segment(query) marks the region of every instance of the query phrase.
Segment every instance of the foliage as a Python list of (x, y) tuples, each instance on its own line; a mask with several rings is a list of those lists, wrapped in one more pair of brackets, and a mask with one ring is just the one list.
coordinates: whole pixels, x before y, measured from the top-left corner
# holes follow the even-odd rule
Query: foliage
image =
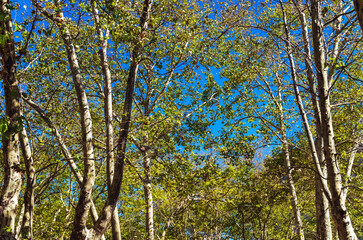
[[(314, 165), (295, 98), (288, 59), (280, 5), (269, 1), (254, 3), (240, 1), (160, 0), (153, 3), (147, 31), (140, 56), (133, 100), (134, 104), (127, 148), (123, 183), (118, 204), (122, 239), (146, 239), (145, 164), (145, 151), (150, 155), (154, 217), (155, 239), (294, 239), (296, 234), (282, 151), (281, 128), (285, 124), (293, 170), (292, 174), (300, 203), (306, 239), (313, 239), (316, 233)], [(34, 208), (34, 239), (61, 239), (69, 237), (81, 188), (55, 135), (55, 129), (49, 126), (41, 115), (24, 100), (30, 99), (40, 107), (60, 134), (80, 173), (85, 169), (82, 152), (82, 137), (79, 108), (61, 30), (55, 22), (46, 17), (32, 4), (12, 7), (16, 51), (19, 56), (17, 74), (23, 99), (23, 115), (13, 131), (20, 132), (24, 126), (29, 136), (36, 173)], [(337, 19), (338, 5), (324, 0), (323, 5), (328, 64), (333, 78), (330, 94), (339, 168), (346, 170), (353, 146), (362, 138), (362, 68), (362, 46), (358, 29), (352, 22), (353, 13), (344, 14), (341, 45), (334, 46), (334, 25)], [(92, 196), (96, 208), (100, 213), (107, 198), (106, 146), (103, 75), (99, 53), (101, 42), (97, 34), (90, 1), (62, 1), (61, 4), (77, 55), (92, 117), (96, 175)], [(109, 28), (107, 56), (112, 77), (115, 140), (118, 135), (125, 95), (125, 90), (133, 49), (138, 44), (141, 30), (139, 23), (142, 1), (106, 1), (106, 5), (99, 4), (99, 26), (104, 33)], [(297, 63), (299, 87), (311, 124), (315, 123), (306, 74), (306, 57), (302, 55), (303, 45), (297, 11), (292, 2), (283, 2), (287, 15), (291, 35), (292, 53)], [(363, 237), (362, 200), (362, 152), (360, 143), (348, 184), (347, 206), (357, 235)], [(0, 134), (4, 139), (9, 125), (5, 109), (0, 109)], [(60, 6), (51, 1), (38, 1), (48, 13), (57, 14)], [(20, 218), (25, 189), (23, 185), (17, 220)], [(330, 58), (334, 47), (340, 47), (338, 58)], [(92, 229), (93, 223), (90, 216), (86, 226)], [(4, 91), (1, 91), (0, 104), (4, 105)], [(22, 161), (21, 168), (25, 169), (24, 154), (20, 154)], [(0, 35), (0, 43), (6, 42), (7, 36)], [(111, 229), (105, 233), (106, 239), (111, 239)], [(277, 94), (283, 95), (280, 103)], [(313, 128), (314, 138), (318, 130)]]

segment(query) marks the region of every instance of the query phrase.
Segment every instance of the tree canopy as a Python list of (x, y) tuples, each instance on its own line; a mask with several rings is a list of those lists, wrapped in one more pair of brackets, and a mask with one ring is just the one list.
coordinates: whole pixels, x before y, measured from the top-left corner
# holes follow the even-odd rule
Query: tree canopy
[(321, 239), (357, 240), (363, 238), (363, 182), (362, 61), (363, 57), (361, 1), (290, 0), (255, 1), (163, 0), (104, 1), (46, 0), (0, 0), (0, 51), (1, 63), (0, 118), (1, 150), (0, 239), (163, 239)]

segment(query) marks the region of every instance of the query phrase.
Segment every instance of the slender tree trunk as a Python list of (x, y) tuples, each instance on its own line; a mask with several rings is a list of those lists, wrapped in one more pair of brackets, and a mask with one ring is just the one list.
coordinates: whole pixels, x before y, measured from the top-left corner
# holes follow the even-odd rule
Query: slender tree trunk
[[(77, 183), (81, 186), (83, 181), (83, 177), (82, 176), (79, 172), (77, 168), (77, 166), (73, 159), (74, 159), (69, 151), (58, 130), (54, 124), (49, 118), (44, 110), (39, 107), (36, 103), (29, 99), (23, 97), (24, 101), (33, 109), (37, 112), (47, 125), (52, 131), (52, 133), (57, 141), (61, 148), (61, 151), (68, 164), (69, 165), (72, 172), (75, 176)], [(91, 201), (91, 214), (92, 220), (95, 224), (98, 219), (98, 214), (95, 206), (92, 200)], [(104, 239), (104, 236), (102, 236), (102, 239)]]
[(79, 198), (76, 208), (71, 239), (84, 239), (88, 235), (86, 226), (89, 212), (91, 205), (91, 195), (95, 180), (95, 174), (94, 155), (92, 139), (92, 120), (91, 116), (85, 88), (82, 80), (78, 60), (71, 35), (66, 25), (62, 10), (58, 0), (55, 0), (55, 4), (58, 9), (57, 25), (66, 48), (67, 55), (72, 77), (76, 92), (79, 108), (79, 112), (81, 117), (82, 139), (83, 160), (84, 166), (83, 181), (81, 187)]
[[(326, 184), (327, 183), (326, 179), (321, 179), (318, 173), (315, 173), (315, 188), (316, 186), (315, 193), (316, 193), (315, 197), (316, 217), (317, 225), (316, 236), (317, 240), (331, 240), (333, 239), (330, 219), (329, 202), (323, 190), (322, 183), (323, 180)], [(316, 102), (313, 105), (315, 115), (317, 134), (316, 144), (315, 144), (317, 151), (322, 173), (327, 177), (327, 170), (326, 165), (324, 159), (323, 144), (323, 140), (320, 134), (321, 125), (320, 124), (320, 112), (318, 113), (318, 106), (315, 106)], [(316, 96), (314, 91), (312, 94)]]
[(20, 137), (20, 142), (26, 169), (27, 178), (27, 182), (24, 199), (24, 214), (22, 220), (21, 233), (22, 239), (29, 239), (29, 240), (33, 239), (33, 229), (34, 207), (34, 189), (36, 180), (34, 163), (30, 146), (29, 141), (25, 127), (23, 127)]
[[(314, 75), (312, 68), (312, 60), (310, 48), (310, 44), (307, 27), (305, 14), (302, 9), (300, 1), (296, 1), (296, 7), (298, 11), (301, 26), (304, 45), (305, 57), (305, 64), (307, 68), (307, 77), (309, 84), (309, 89), (314, 113), (315, 123), (317, 130), (318, 134), (316, 144), (315, 144), (317, 151), (319, 159), (320, 165), (324, 174), (326, 174), (326, 170), (325, 161), (323, 161), (323, 148), (322, 139), (319, 134), (321, 127), (321, 122), (320, 109), (318, 104)], [(316, 214), (317, 230), (316, 235), (318, 240), (322, 239), (327, 240), (332, 240), (332, 234), (330, 220), (329, 206), (327, 198), (324, 194), (321, 182), (327, 180), (319, 178), (321, 177), (316, 172), (315, 177), (315, 198)]]
[(320, 179), (319, 180), (320, 177), (316, 172), (315, 177), (315, 197), (316, 219), (316, 229), (317, 227), (316, 234), (316, 239), (319, 240), (330, 240), (332, 239), (332, 235), (330, 219), (329, 207), (329, 203), (323, 192)]
[[(144, 177), (143, 181), (144, 195), (146, 206), (146, 224), (147, 240), (154, 240), (154, 233), (153, 210), (154, 212), (153, 206), (152, 183), (151, 168), (151, 164), (150, 153), (151, 145), (149, 141), (149, 135), (146, 130), (143, 137), (143, 144), (138, 146), (138, 147), (142, 154), (143, 159)], [(143, 117), (146, 118), (150, 117), (150, 100), (152, 93), (152, 87), (150, 86), (151, 80), (151, 76), (148, 68), (147, 77), (148, 81), (146, 89), (146, 96), (143, 102), (144, 108)]]
[(144, 194), (146, 205), (146, 223), (147, 239), (150, 240), (154, 240), (154, 233), (153, 212), (153, 197), (152, 193), (151, 174), (151, 163), (148, 150), (147, 150), (143, 152), (143, 164), (145, 176), (144, 177)]
[(173, 219), (171, 215), (168, 219), (168, 220), (165, 227), (164, 228), (162, 233), (161, 240), (165, 240), (166, 235), (167, 231), (170, 226), (172, 222), (172, 218)]
[(177, 205), (176, 208), (171, 214), (168, 218), (166, 225), (163, 230), (161, 240), (165, 240), (166, 235), (167, 231), (172, 224), (172, 222), (175, 217), (179, 211), (187, 205), (192, 198), (189, 196), (186, 198)]
[(336, 158), (336, 153), (334, 137), (334, 132), (332, 122), (331, 109), (329, 95), (329, 89), (330, 85), (325, 67), (324, 40), (321, 15), (321, 8), (320, 1), (316, 0), (312, 0), (311, 3), (313, 43), (314, 51), (314, 57), (318, 82), (319, 103), (321, 114), (321, 133), (324, 143), (324, 155), (327, 166), (327, 176), (331, 194), (331, 203), (333, 218), (336, 227), (338, 231), (340, 240), (356, 240), (357, 238), (355, 233), (347, 210), (345, 204), (345, 200), (342, 193), (342, 183), (341, 174), (339, 168), (339, 164)]
[(21, 235), (22, 226), (24, 213), (25, 213), (25, 209), (24, 202), (21, 207), (20, 213), (18, 215), (18, 219), (16, 228), (15, 233), (15, 235), (14, 233), (16, 239), (19, 239)]
[(303, 224), (301, 218), (300, 209), (299, 209), (297, 193), (296, 192), (294, 181), (292, 175), (292, 167), (291, 167), (289, 151), (285, 128), (284, 123), (282, 123), (281, 130), (282, 133), (283, 147), (285, 158), (285, 170), (288, 184), (291, 196), (291, 204), (293, 211), (296, 229), (297, 229), (297, 233), (298, 239), (302, 240), (306, 239), (304, 237)]
[(92, 121), (85, 88), (83, 84), (77, 57), (72, 38), (66, 24), (66, 20), (63, 15), (59, 0), (55, 0), (55, 4), (57, 7), (57, 14), (55, 15), (48, 12), (35, 0), (30, 0), (36, 8), (42, 12), (42, 14), (54, 22), (57, 26), (59, 30), (65, 46), (72, 77), (76, 92), (79, 108), (79, 112), (81, 117), (82, 139), (83, 160), (84, 166), (83, 180), (81, 186), (80, 194), (75, 212), (75, 218), (73, 224), (73, 228), (71, 236), (71, 239), (85, 239), (88, 233), (86, 226), (89, 211), (92, 205), (92, 200), (91, 198), (92, 190), (95, 180), (95, 175), (94, 156), (92, 138)]
[[(297, 83), (295, 66), (292, 54), (291, 41), (287, 26), (285, 14), (284, 15), (284, 22), (287, 39), (287, 48), (290, 64), (296, 99), (299, 107), (300, 113), (301, 114), (312, 152), (312, 156), (317, 170), (316, 176), (316, 204), (317, 226), (317, 239), (332, 239), (329, 211), (327, 202), (329, 201), (325, 195), (330, 197), (330, 193), (325, 178), (326, 174), (322, 159), (323, 157), (321, 146), (323, 141), (318, 134), (318, 140), (316, 144), (313, 139), (312, 133), (311, 133), (307, 118), (300, 95)], [(316, 90), (313, 77), (312, 64), (310, 51), (310, 47), (306, 24), (305, 16), (300, 8), (300, 3), (299, 0), (296, 4), (299, 15), (302, 28), (303, 37), (305, 54), (305, 63), (307, 67), (307, 76), (309, 83), (309, 87), (311, 94), (312, 102), (314, 110), (314, 115), (316, 122), (317, 129), (320, 129), (320, 123), (321, 119), (319, 106), (316, 97)]]
[[(281, 91), (281, 81), (282, 80), (278, 79), (278, 100), (277, 104), (279, 109), (280, 123), (280, 132), (282, 141), (284, 156), (285, 170), (291, 197), (291, 204), (293, 211), (296, 229), (297, 229), (297, 236), (299, 240), (304, 240), (304, 234), (300, 211), (298, 203), (298, 199), (292, 174), (292, 169), (290, 160), (289, 145), (287, 139), (285, 122), (282, 103), (283, 103)], [(285, 20), (285, 13), (284, 18)]]
[[(302, 31), (302, 36), (304, 45), (305, 59), (305, 65), (307, 69), (307, 77), (309, 84), (309, 89), (314, 113), (315, 123), (317, 130), (318, 135), (316, 139), (315, 145), (317, 150), (320, 166), (322, 166), (322, 171), (326, 176), (326, 165), (323, 159), (324, 156), (323, 151), (323, 140), (319, 134), (321, 127), (321, 121), (320, 110), (317, 97), (317, 93), (316, 89), (315, 80), (312, 64), (312, 56), (310, 48), (310, 41), (308, 35), (308, 30), (306, 21), (306, 17), (300, 0), (298, 0), (294, 3), (298, 12), (299, 16), (300, 23)], [(315, 199), (316, 213), (317, 230), (316, 235), (318, 240), (332, 240), (332, 232), (331, 228), (329, 207), (328, 200), (325, 195), (322, 186), (321, 181), (324, 181), (326, 184), (326, 179), (321, 179), (318, 173), (315, 174), (315, 191), (316, 195)]]
[[(108, 63), (107, 54), (107, 39), (109, 35), (108, 27), (106, 29), (106, 33), (104, 37), (100, 26), (98, 12), (95, 1), (91, 1), (94, 19), (98, 36), (100, 40), (101, 44), (99, 53), (102, 67), (102, 71), (104, 80), (104, 99), (105, 107), (104, 107), (106, 127), (106, 155), (107, 153), (106, 162), (107, 181), (108, 189), (108, 194), (110, 194), (111, 184), (113, 180), (114, 172), (114, 144), (112, 118), (113, 118), (112, 95), (112, 88), (111, 84), (112, 82), (111, 75)], [(120, 226), (117, 206), (116, 206), (113, 213), (111, 221), (112, 231), (112, 240), (121, 240), (121, 231)]]
[(2, 69), (2, 75), (5, 97), (5, 111), (8, 123), (8, 129), (3, 135), (2, 139), (3, 157), (2, 161), (4, 170), (3, 177), (3, 182), (0, 199), (0, 238), (4, 239), (7, 237), (14, 237), (15, 229), (15, 222), (18, 205), (18, 200), (22, 184), (22, 177), (23, 173), (20, 167), (19, 152), (19, 130), (21, 130), (22, 126), (20, 115), (20, 104), (19, 99), (20, 95), (18, 83), (16, 76), (16, 61), (14, 39), (13, 34), (11, 14), (8, 7), (11, 3), (7, 0), (0, 0), (0, 12), (2, 15), (0, 22), (0, 34), (6, 38), (3, 42), (0, 43), (0, 50)]
[(363, 135), (359, 135), (357, 139), (356, 138), (356, 142), (352, 148), (351, 151), (348, 161), (346, 170), (344, 186), (343, 193), (343, 197), (345, 201), (346, 199), (349, 187), (348, 186), (350, 179), (352, 171), (352, 169), (355, 157), (359, 147), (362, 143)]
[(98, 220), (87, 239), (96, 240), (105, 232), (110, 221), (120, 193), (123, 178), (124, 162), (126, 154), (126, 148), (131, 119), (132, 108), (134, 92), (134, 88), (141, 54), (148, 25), (148, 19), (152, 4), (152, 0), (144, 0), (143, 4), (143, 8), (140, 19), (140, 36), (132, 52), (132, 61), (130, 66), (129, 75), (127, 79), (125, 94), (125, 100), (122, 113), (122, 117), (120, 125), (120, 135), (117, 143), (117, 147), (115, 167), (115, 173), (111, 186), (111, 190)]
[(311, 150), (311, 154), (315, 165), (316, 172), (319, 177), (319, 180), (322, 187), (324, 193), (328, 200), (331, 201), (331, 194), (326, 181), (326, 174), (322, 170), (318, 152), (317, 152), (313, 136), (305, 109), (301, 98), (299, 89), (298, 87), (296, 70), (294, 60), (292, 54), (290, 35), (289, 31), (287, 27), (286, 17), (284, 17), (284, 25), (285, 31), (287, 38), (286, 42), (288, 55), (291, 71), (291, 76), (293, 81), (293, 85), (294, 89), (296, 102), (298, 106), (300, 114), (308, 140), (309, 145)]

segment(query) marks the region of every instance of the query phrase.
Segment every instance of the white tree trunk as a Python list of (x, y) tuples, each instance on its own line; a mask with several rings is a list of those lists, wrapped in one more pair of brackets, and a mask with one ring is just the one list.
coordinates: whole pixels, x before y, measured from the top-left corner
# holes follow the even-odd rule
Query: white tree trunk
[(333, 219), (339, 235), (340, 240), (356, 240), (357, 238), (349, 216), (349, 214), (346, 208), (344, 195), (342, 189), (342, 180), (338, 162), (336, 158), (336, 153), (334, 137), (334, 131), (332, 121), (330, 100), (329, 97), (329, 88), (330, 86), (325, 65), (324, 38), (323, 32), (320, 0), (312, 0), (311, 3), (312, 29), (315, 65), (318, 83), (319, 103), (321, 114), (321, 134), (324, 144), (324, 155), (327, 166), (327, 175), (331, 196), (331, 206)]
[(107, 227), (112, 217), (112, 213), (116, 206), (120, 192), (123, 178), (124, 162), (126, 155), (126, 148), (129, 132), (129, 128), (130, 126), (132, 109), (135, 83), (139, 65), (140, 57), (142, 52), (143, 44), (148, 25), (148, 20), (153, 0), (144, 0), (142, 12), (140, 18), (140, 37), (137, 41), (132, 53), (132, 58), (129, 73), (126, 84), (125, 97), (122, 114), (122, 117), (120, 125), (120, 135), (117, 144), (117, 148), (115, 166), (115, 174), (112, 182), (110, 191), (107, 199), (98, 221), (85, 239), (97, 240), (107, 229)]
[(27, 177), (27, 182), (24, 199), (24, 214), (22, 220), (21, 232), (22, 238), (31, 240), (33, 237), (33, 229), (34, 207), (34, 191), (36, 180), (34, 163), (30, 146), (29, 141), (25, 127), (23, 127), (20, 138), (21, 147), (25, 164)]
[[(284, 157), (284, 162), (286, 175), (289, 188), (291, 197), (291, 204), (293, 211), (296, 229), (297, 229), (297, 236), (299, 240), (305, 240), (304, 236), (303, 225), (301, 218), (300, 207), (299, 209), (298, 199), (292, 174), (292, 169), (290, 159), (289, 146), (286, 132), (286, 128), (284, 116), (283, 111), (283, 101), (281, 92), (282, 84), (280, 79), (278, 77), (278, 99), (277, 106), (279, 110), (280, 126), (280, 133), (282, 142)], [(286, 17), (284, 12), (284, 21), (286, 21)]]
[[(70, 152), (69, 152), (68, 148), (63, 140), (63, 139), (58, 130), (54, 124), (49, 118), (43, 109), (31, 100), (23, 97), (24, 101), (33, 109), (37, 112), (47, 125), (53, 131), (51, 131), (59, 145), (61, 147), (61, 151), (69, 166), (76, 179), (76, 180), (80, 187), (83, 181), (83, 177), (78, 170), (76, 163), (72, 160), (74, 159)], [(98, 214), (95, 206), (92, 200), (91, 201), (91, 214), (92, 220), (95, 224), (98, 219)], [(101, 239), (105, 239), (103, 235)]]
[(146, 205), (146, 223), (147, 239), (150, 240), (154, 240), (154, 232), (153, 211), (153, 197), (152, 193), (151, 174), (151, 163), (148, 151), (144, 151), (146, 152), (143, 152), (143, 157), (144, 177), (144, 194)]
[[(303, 11), (304, 8), (299, 0), (294, 3), (298, 12), (299, 16), (300, 23), (302, 31), (302, 35), (304, 47), (304, 51), (305, 65), (307, 69), (307, 77), (309, 84), (309, 88), (314, 115), (315, 123), (317, 130), (318, 135), (316, 139), (315, 145), (319, 160), (320, 165), (322, 169), (323, 174), (326, 175), (326, 165), (323, 159), (323, 141), (319, 134), (321, 127), (321, 120), (319, 104), (317, 98), (315, 79), (312, 64), (312, 56), (310, 48), (310, 41), (309, 39), (305, 13)], [(331, 228), (329, 207), (328, 200), (325, 195), (322, 186), (321, 181), (324, 181), (326, 185), (326, 179), (320, 178), (319, 174), (315, 174), (315, 190), (316, 222), (317, 226), (316, 230), (317, 238), (318, 239), (332, 240), (332, 232)]]
[[(112, 123), (113, 118), (112, 95), (112, 82), (111, 75), (108, 63), (107, 54), (107, 39), (109, 36), (109, 32), (107, 27), (106, 29), (106, 33), (104, 37), (100, 25), (98, 11), (95, 1), (92, 1), (92, 10), (97, 32), (101, 45), (99, 53), (101, 62), (102, 70), (104, 81), (104, 101), (105, 105), (104, 109), (106, 128), (106, 168), (108, 191), (110, 195), (111, 184), (113, 180), (114, 172), (114, 146), (113, 127)], [(121, 231), (120, 226), (117, 206), (116, 206), (112, 215), (111, 223), (112, 231), (112, 240), (121, 240)]]

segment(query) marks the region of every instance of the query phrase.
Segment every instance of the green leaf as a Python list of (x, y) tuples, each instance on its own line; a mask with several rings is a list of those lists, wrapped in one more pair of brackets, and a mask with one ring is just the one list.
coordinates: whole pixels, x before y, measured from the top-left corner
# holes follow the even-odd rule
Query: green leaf
[(1, 134), (5, 133), (8, 129), (8, 123), (6, 118), (5, 117), (1, 117), (3, 118), (0, 118), (0, 134)]
[(0, 34), (0, 45), (4, 45), (6, 42), (8, 38), (7, 35)]

